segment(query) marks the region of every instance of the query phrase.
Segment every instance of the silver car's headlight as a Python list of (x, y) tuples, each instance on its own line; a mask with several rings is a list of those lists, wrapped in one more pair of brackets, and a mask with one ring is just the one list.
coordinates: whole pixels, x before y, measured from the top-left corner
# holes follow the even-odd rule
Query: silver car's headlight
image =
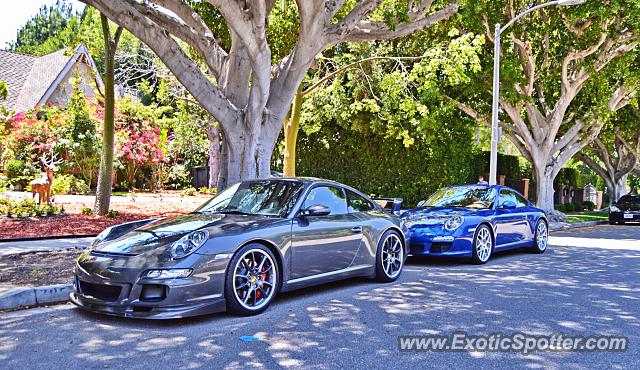
[(204, 244), (209, 238), (209, 234), (207, 230), (197, 230), (186, 235), (177, 241), (172, 244), (169, 251), (172, 259), (178, 259), (183, 258), (189, 255), (194, 252)]
[(614, 205), (610, 206), (610, 212), (621, 212), (621, 210), (616, 206), (612, 206)]
[(461, 216), (454, 216), (446, 220), (443, 226), (445, 230), (450, 231), (456, 230), (458, 228), (463, 224), (464, 220), (465, 219)]

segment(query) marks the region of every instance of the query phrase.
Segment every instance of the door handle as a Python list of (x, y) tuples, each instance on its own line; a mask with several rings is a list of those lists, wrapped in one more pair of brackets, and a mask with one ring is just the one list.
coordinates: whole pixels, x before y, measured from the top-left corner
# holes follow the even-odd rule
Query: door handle
[(362, 226), (354, 226), (356, 227), (352, 227), (351, 231), (354, 233), (361, 233), (363, 230)]

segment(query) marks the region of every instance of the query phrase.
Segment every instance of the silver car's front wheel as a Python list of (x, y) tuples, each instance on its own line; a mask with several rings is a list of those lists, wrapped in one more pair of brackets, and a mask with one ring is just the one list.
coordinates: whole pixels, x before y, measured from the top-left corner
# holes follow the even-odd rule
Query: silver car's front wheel
[(265, 310), (276, 294), (278, 285), (278, 267), (272, 254), (267, 248), (261, 245), (249, 245), (242, 248), (234, 257), (231, 261), (227, 276), (226, 293), (228, 309), (234, 312), (242, 314), (256, 314)]
[(473, 242), (473, 246), (472, 257), (474, 262), (478, 264), (482, 264), (486, 263), (489, 259), (492, 253), (493, 249), (493, 238), (490, 230), (488, 226), (484, 224), (479, 226), (476, 232)]
[(405, 257), (403, 244), (398, 234), (392, 231), (388, 231), (381, 239), (377, 254), (376, 265), (376, 277), (379, 281), (388, 282), (396, 280), (402, 271)]

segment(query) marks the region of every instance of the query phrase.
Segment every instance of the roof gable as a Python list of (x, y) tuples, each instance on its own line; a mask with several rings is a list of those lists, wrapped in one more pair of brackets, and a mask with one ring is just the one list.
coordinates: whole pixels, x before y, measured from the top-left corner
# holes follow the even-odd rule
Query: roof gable
[(37, 58), (32, 56), (15, 53), (8, 51), (0, 50), (0, 81), (4, 81), (7, 85), (8, 91), (9, 93), (4, 104), (11, 108), (15, 106), (16, 102), (19, 97), (24, 85), (28, 78), (34, 63)]
[(93, 61), (84, 45), (80, 45), (73, 56), (66, 56), (64, 49), (39, 57), (28, 56), (0, 50), (0, 79), (5, 81), (9, 90), (9, 96), (5, 104), (11, 109), (18, 111), (24, 111), (32, 108), (36, 105), (46, 102), (57, 86), (76, 63), (80, 60), (90, 65), (96, 74), (97, 83), (102, 87), (102, 82)]

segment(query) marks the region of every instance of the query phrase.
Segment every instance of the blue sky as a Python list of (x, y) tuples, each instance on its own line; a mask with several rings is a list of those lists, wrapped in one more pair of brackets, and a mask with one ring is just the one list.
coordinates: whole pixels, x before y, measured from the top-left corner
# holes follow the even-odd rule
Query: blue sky
[[(31, 16), (36, 14), (42, 5), (49, 5), (55, 3), (55, 0), (17, 0), (7, 1), (3, 1), (2, 11), (0, 11), (0, 49), (7, 49), (9, 43), (15, 40), (18, 28), (26, 23)], [(84, 5), (78, 1), (74, 0), (65, 0), (74, 6), (74, 9), (79, 10), (83, 9)]]

